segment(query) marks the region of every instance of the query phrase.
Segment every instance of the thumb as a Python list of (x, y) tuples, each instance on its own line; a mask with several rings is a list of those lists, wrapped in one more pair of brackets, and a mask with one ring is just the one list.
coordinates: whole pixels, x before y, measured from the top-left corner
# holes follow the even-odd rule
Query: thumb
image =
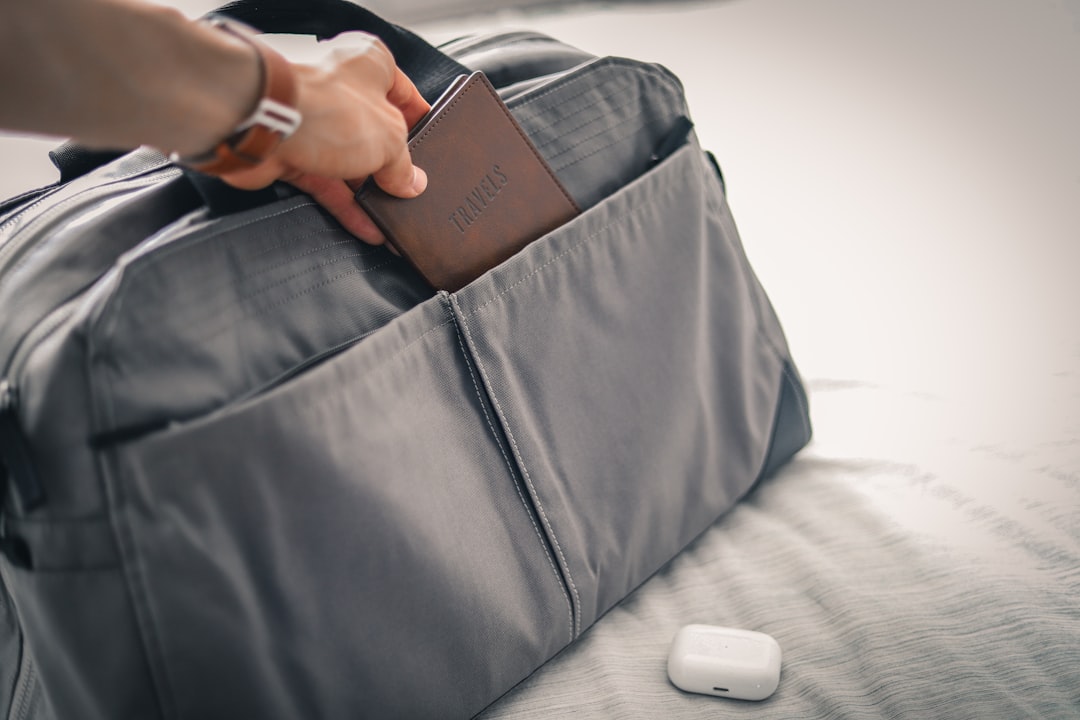
[(220, 175), (220, 179), (228, 184), (243, 190), (255, 190), (268, 186), (285, 175), (285, 168), (274, 158), (270, 158), (253, 167), (234, 171)]
[(404, 147), (402, 152), (392, 161), (376, 172), (372, 176), (376, 184), (389, 194), (403, 198), (410, 198), (418, 196), (427, 188), (427, 175), (423, 170), (413, 165), (408, 150)]

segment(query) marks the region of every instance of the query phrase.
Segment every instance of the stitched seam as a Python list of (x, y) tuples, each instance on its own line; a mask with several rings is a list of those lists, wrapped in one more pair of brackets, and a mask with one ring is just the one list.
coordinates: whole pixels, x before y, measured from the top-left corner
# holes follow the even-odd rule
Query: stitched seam
[[(557, 169), (561, 171), (573, 166), (593, 156), (629, 139), (634, 139), (638, 133), (636, 128), (628, 134), (615, 138), (609, 142), (585, 154), (576, 156), (564, 165), (560, 165)], [(582, 141), (582, 143), (578, 143), (575, 148), (579, 145), (586, 141)]]
[[(245, 301), (255, 299), (280, 287), (288, 285), (294, 281), (343, 261), (354, 259), (363, 255), (354, 253), (327, 260), (294, 273), (283, 278), (278, 279), (249, 293), (238, 295), (236, 303), (228, 303), (224, 306), (214, 307), (209, 308), (209, 312), (204, 312), (192, 318), (186, 323), (187, 328), (200, 324), (209, 318), (218, 316), (222, 310), (228, 310), (230, 305), (236, 307)], [(380, 267), (387, 262), (370, 267)]]
[[(535, 94), (526, 96), (522, 99), (515, 102), (515, 108), (520, 108), (534, 103), (552, 94), (581, 83), (588, 79), (595, 80), (595, 78), (589, 78), (587, 74), (582, 72), (560, 83), (557, 79), (553, 85), (541, 90)], [(610, 57), (599, 61), (587, 67), (592, 69), (593, 73), (606, 72), (612, 65)], [(577, 93), (560, 99), (560, 102), (568, 102), (588, 94), (593, 91), (596, 86), (594, 82), (586, 85), (584, 89)]]
[[(29, 219), (30, 224), (37, 223), (53, 217), (65, 210), (68, 205), (77, 200), (84, 199), (87, 194), (107, 194), (116, 188), (112, 187), (128, 180), (133, 176), (130, 175), (114, 179), (99, 185), (90, 186), (58, 200), (57, 204), (45, 210), (41, 214)], [(53, 193), (46, 193), (21, 210), (0, 225), (0, 232), (11, 228), (12, 230), (23, 222), (25, 213), (46, 200)], [(131, 189), (136, 190), (155, 183), (165, 178), (153, 176), (129, 183), (124, 189)]]
[(567, 87), (580, 82), (588, 82), (586, 89), (576, 95), (560, 99), (560, 102), (568, 101), (589, 93), (596, 87), (594, 74), (598, 72), (609, 72), (616, 68), (629, 68), (647, 77), (653, 78), (668, 86), (672, 90), (681, 94), (678, 84), (668, 75), (653, 66), (618, 57), (607, 57), (579, 68), (578, 74), (563, 82), (556, 80), (553, 85), (533, 95), (527, 96), (514, 104), (515, 108), (531, 104), (549, 95), (560, 91)]
[[(245, 259), (245, 261), (250, 261), (269, 253), (282, 248), (291, 246), (296, 242), (323, 233), (330, 232), (341, 233), (346, 238), (331, 244), (339, 244), (349, 242), (356, 242), (356, 239), (345, 233), (340, 227), (331, 226), (315, 230), (308, 234), (295, 238), (290, 237), (277, 244), (262, 249)], [(315, 251), (308, 251), (296, 257), (301, 257)], [(368, 252), (374, 252), (376, 248), (370, 247)], [(331, 245), (320, 247), (319, 249), (323, 249)], [(241, 242), (247, 238), (240, 238)], [(276, 267), (276, 264), (270, 267)]]
[[(645, 107), (640, 107), (636, 113), (623, 117), (614, 125), (605, 124), (595, 132), (579, 139), (573, 144), (552, 155), (550, 159), (554, 165), (555, 159), (563, 156), (597, 137), (603, 136), (625, 126), (645, 114)], [(636, 135), (639, 128), (635, 126), (632, 133), (620, 136), (587, 154), (560, 167), (567, 167), (573, 164), (629, 137)]]
[[(155, 696), (164, 718), (175, 717), (177, 713), (172, 679), (162, 644), (155, 625), (148, 596), (142, 581), (141, 560), (136, 548), (132, 530), (119, 512), (122, 491), (118, 479), (114, 483), (104, 482), (110, 500), (108, 504), (110, 523), (117, 541), (122, 573), (127, 591), (135, 610), (135, 620), (143, 645), (148, 671), (155, 685), (160, 684), (161, 688)], [(103, 399), (91, 391), (91, 405), (104, 401), (101, 412), (105, 415), (107, 427), (114, 425), (115, 412), (111, 379), (106, 372), (103, 382), (107, 390)], [(381, 368), (395, 360), (431, 333), (453, 322), (453, 318), (449, 318), (425, 331), (385, 360), (376, 364), (374, 368)], [(105, 476), (109, 475), (105, 458), (99, 456), (99, 466)], [(89, 337), (87, 357), (93, 357), (93, 339)]]
[[(245, 279), (255, 277), (287, 265), (295, 261), (341, 245), (349, 245), (357, 243), (354, 238), (348, 238), (334, 241), (279, 260), (275, 262), (243, 274), (239, 277)], [(291, 245), (324, 233), (340, 234), (339, 228), (323, 228), (295, 238), (272, 248), (268, 248), (249, 258), (243, 259), (239, 262), (246, 263), (257, 257), (261, 256), (287, 245)], [(353, 256), (360, 256), (371, 254), (375, 249), (371, 249)]]
[[(110, 178), (98, 185), (91, 185), (68, 196), (59, 200), (57, 205), (47, 210), (43, 214), (31, 219), (32, 223), (41, 218), (50, 217), (58, 212), (63, 205), (89, 192), (116, 184), (145, 173), (150, 173), (167, 168), (167, 162), (148, 168), (134, 169), (122, 175)], [(46, 192), (0, 225), (0, 232), (9, 228), (14, 228), (22, 223), (25, 213), (46, 200), (54, 193)], [(155, 177), (146, 179), (147, 184), (158, 180), (177, 176), (179, 172), (170, 172), (162, 174), (166, 177), (159, 178)], [(65, 186), (58, 186), (55, 190), (62, 190)]]
[[(315, 284), (282, 299), (262, 307), (255, 311), (242, 313), (236, 322), (227, 322), (218, 329), (207, 335), (198, 336), (198, 340), (202, 342), (208, 342), (235, 327), (238, 322), (258, 317), (272, 310), (280, 308), (294, 301), (347, 277), (361, 274), (381, 268), (394, 262), (390, 259), (389, 261), (368, 267), (352, 269), (327, 278)], [(258, 293), (242, 297), (245, 301), (272, 288), (265, 288)], [(334, 263), (327, 263), (321, 266), (323, 267)], [(275, 283), (279, 285), (283, 283)]]
[[(575, 627), (574, 622), (573, 605), (567, 593), (553, 559), (548, 549), (543, 535), (534, 518), (531, 510), (513, 470), (513, 466), (498, 435), (493, 422), (487, 410), (483, 395), (480, 389), (469, 358), (469, 354), (466, 349), (459, 325), (454, 321), (458, 343), (465, 360), (466, 365), (486, 422), (504, 460), (515, 489), (537, 537), (541, 548), (549, 564), (557, 585), (567, 604), (568, 620), (568, 625), (570, 632), (569, 641), (573, 641)], [(451, 316), (454, 311), (450, 308)]]
[[(585, 160), (621, 142), (637, 137), (640, 127), (636, 126), (629, 133), (619, 136), (583, 155), (579, 155), (562, 165), (558, 165), (555, 169), (561, 171)], [(580, 140), (573, 145), (552, 156), (553, 159), (579, 147), (589, 140), (613, 131), (630, 123), (645, 114), (645, 109), (643, 105), (637, 113), (625, 117), (613, 126), (608, 126), (596, 133)]]
[[(106, 185), (96, 186), (80, 192), (59, 201), (57, 205), (47, 210), (42, 214), (30, 220), (30, 224), (23, 229), (24, 233), (35, 224), (42, 223), (66, 210), (68, 205), (79, 199), (86, 200), (84, 196), (88, 193), (106, 188), (113, 190), (112, 183)], [(37, 245), (24, 254), (17, 263), (5, 270), (5, 275), (13, 275), (36, 255), (42, 245)], [(130, 183), (125, 189), (133, 191), (141, 190), (158, 182), (162, 178), (152, 177)], [(3, 248), (0, 246), (0, 254), (3, 254)], [(13, 218), (7, 222), (13, 222), (17, 218)], [(103, 196), (111, 193), (102, 192)], [(16, 241), (12, 237), (9, 242)], [(0, 232), (5, 228), (0, 227)], [(20, 223), (15, 221), (16, 226)]]
[(427, 335), (440, 329), (453, 322), (452, 318), (443, 321), (425, 331), (414, 339), (403, 346), (396, 352), (384, 360), (375, 364), (372, 369), (380, 369), (384, 366), (393, 361), (405, 353), (409, 348), (425, 339)]
[[(192, 316), (188, 324), (190, 326), (204, 321), (209, 317), (217, 316), (222, 308), (213, 306), (218, 292), (221, 288), (235, 285), (232, 281), (227, 280), (216, 287), (206, 287), (196, 290), (194, 301), (181, 306), (184, 313)], [(248, 294), (239, 296), (240, 300), (255, 297), (307, 274), (344, 260), (368, 256), (371, 252), (359, 252), (335, 258), (309, 267), (257, 289)], [(338, 246), (353, 244), (348, 240), (342, 240), (313, 249), (252, 272), (238, 276), (237, 280), (251, 279), (288, 265), (294, 261), (332, 249)], [(159, 318), (178, 313), (178, 306), (169, 306), (163, 312), (152, 317)], [(335, 232), (333, 227), (297, 238), (297, 242), (321, 232)], [(195, 314), (195, 309), (201, 312)]]
[[(93, 324), (101, 328), (102, 347), (108, 347), (127, 295), (123, 290), (128, 283), (152, 263), (148, 260), (142, 260), (151, 255), (145, 255), (138, 259), (144, 261), (131, 263), (122, 277), (120, 285), (115, 292), (115, 300), (107, 305), (106, 312)], [(226, 232), (236, 230), (307, 207), (314, 206), (315, 202), (306, 202), (299, 205), (268, 215), (250, 219), (238, 225), (225, 228), (218, 228), (206, 235), (194, 235), (202, 242), (220, 236)], [(187, 247), (188, 243), (172, 245), (152, 254), (154, 262), (159, 262)], [(93, 335), (93, 327), (89, 333)]]
[[(580, 69), (576, 75), (562, 82), (557, 80), (550, 86), (515, 103), (515, 107), (521, 107), (532, 104), (550, 95), (561, 91), (576, 84), (585, 83), (585, 88), (578, 93), (560, 99), (560, 104), (590, 94), (596, 88), (596, 74), (605, 73), (610, 77), (612, 69), (621, 65), (628, 65), (617, 58), (607, 57), (599, 60)], [(640, 65), (647, 74), (652, 71)], [(635, 63), (629, 63), (635, 67), (640, 67)]]
[[(7, 218), (0, 226), (0, 230), (32, 203), (44, 198), (48, 194), (60, 188), (57, 180), (57, 183), (38, 187), (31, 189), (17, 195), (0, 200), (0, 214), (4, 213), (8, 213)], [(27, 203), (26, 207), (19, 207), (23, 203)]]
[(235, 225), (221, 223), (209, 233), (202, 234), (197, 230), (188, 236), (189, 242), (178, 242), (169, 246), (137, 258), (129, 265), (127, 272), (131, 278), (135, 277), (147, 267), (160, 262), (174, 254), (186, 249), (192, 244), (206, 242), (225, 234), (291, 213), (304, 208), (315, 206), (315, 202), (304, 202), (294, 206), (279, 210), (273, 213), (254, 217)]
[[(633, 205), (625, 214), (617, 217), (586, 236), (582, 237), (571, 244), (562, 251), (503, 289), (501, 292), (469, 310), (467, 315), (474, 315), (488, 306), (496, 302), (519, 285), (528, 281), (551, 265), (613, 228), (628, 224), (633, 220), (635, 216), (659, 202), (660, 198), (653, 194)], [(652, 171), (647, 171), (644, 175), (637, 177), (631, 184), (638, 182)]]
[(654, 196), (646, 201), (636, 205), (627, 213), (602, 226), (588, 235), (581, 238), (556, 255), (535, 268), (530, 272), (505, 288), (497, 295), (470, 310), (463, 315), (475, 315), (488, 306), (496, 302), (509, 293), (518, 286), (528, 281), (551, 265), (590, 242), (601, 234), (606, 234), (610, 229), (627, 224), (638, 214), (658, 201)]
[[(626, 86), (631, 83), (624, 83), (620, 86), (616, 87), (608, 94), (602, 95), (591, 102), (584, 104), (572, 112), (551, 122), (547, 127), (552, 131), (553, 136), (542, 143), (536, 145), (538, 149), (544, 149), (557, 142), (567, 135), (575, 132), (589, 125), (604, 120), (603, 116), (591, 115), (584, 120), (571, 127), (562, 127), (563, 123), (589, 110), (594, 110), (594, 104), (598, 102), (605, 102), (618, 97), (626, 91)], [(595, 89), (605, 89), (605, 85), (595, 86)], [(575, 99), (588, 93), (581, 93), (573, 97)]]
[[(207, 409), (189, 417), (176, 419), (176, 425), (208, 422), (219, 416), (241, 411), (242, 406), (257, 401), (266, 394), (274, 390), (290, 380), (298, 379), (307, 373), (302, 363), (281, 374), (278, 377), (262, 386), (230, 399), (219, 406)], [(430, 334), (453, 322), (447, 319), (429, 328), (388, 357), (373, 363), (367, 372), (372, 373), (380, 371), (396, 360), (414, 345), (422, 341)], [(324, 361), (332, 361), (334, 356), (347, 352), (366, 338), (385, 329), (385, 325), (373, 330), (365, 332), (339, 344), (325, 354)], [(321, 364), (318, 358), (312, 358), (316, 364)]]
[[(574, 599), (574, 605), (577, 609), (574, 619), (571, 640), (580, 634), (581, 602), (571, 572), (560, 544), (545, 511), (522, 454), (511, 429), (507, 418), (495, 393), (489, 390), (493, 387), (481, 360), (477, 354), (475, 361), (478, 369), (488, 388), (491, 400), (520, 465), (522, 473), (541, 519), (550, 537)], [(475, 344), (467, 321), (463, 314), (461, 324), (471, 344)]]

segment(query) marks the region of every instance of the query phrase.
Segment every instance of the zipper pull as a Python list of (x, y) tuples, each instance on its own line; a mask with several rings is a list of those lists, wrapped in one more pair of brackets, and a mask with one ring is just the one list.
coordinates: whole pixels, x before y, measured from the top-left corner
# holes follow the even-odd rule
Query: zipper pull
[[(34, 471), (26, 441), (19, 427), (16, 415), (18, 397), (14, 388), (7, 379), (0, 379), (0, 482), (0, 488), (7, 485), (9, 480), (15, 492), (22, 513), (28, 512), (39, 506), (44, 500), (44, 491)], [(0, 495), (0, 505), (3, 501), (3, 495)]]

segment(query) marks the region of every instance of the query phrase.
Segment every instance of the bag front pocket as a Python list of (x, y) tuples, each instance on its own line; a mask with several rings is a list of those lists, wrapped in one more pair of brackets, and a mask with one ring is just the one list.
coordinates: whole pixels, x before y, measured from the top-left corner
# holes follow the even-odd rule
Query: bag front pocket
[(496, 428), (443, 296), (421, 304), (357, 345), (256, 398), (107, 451), (107, 475), (126, 571), (141, 611), (148, 656), (161, 687), (168, 715), (183, 718), (249, 717), (270, 718), (325, 717), (470, 717), (554, 654), (571, 639), (571, 606)]
[(478, 369), (578, 607), (579, 632), (648, 577), (733, 504), (755, 481), (764, 463), (785, 355), (766, 338), (756, 301), (756, 281), (749, 272), (717, 178), (693, 140), (660, 165), (453, 296), (454, 307)]

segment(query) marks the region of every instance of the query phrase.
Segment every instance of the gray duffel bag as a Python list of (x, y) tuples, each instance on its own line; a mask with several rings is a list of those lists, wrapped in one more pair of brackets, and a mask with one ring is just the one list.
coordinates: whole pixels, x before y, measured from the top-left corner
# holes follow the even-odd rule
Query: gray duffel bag
[[(57, 185), (0, 205), (0, 452), (4, 463), (0, 548), (0, 718), (107, 720), (130, 718), (459, 718), (472, 717), (570, 643), (810, 439), (806, 399), (778, 321), (742, 250), (717, 167), (696, 143), (679, 81), (662, 66), (593, 56), (528, 32), (461, 39), (413, 64), (414, 35), (394, 55), (431, 94), (441, 81), (431, 59), (488, 71), (516, 116), (584, 212), (456, 293), (435, 292), (392, 253), (354, 241), (309, 198), (284, 186), (253, 194), (234, 193), (192, 177), (150, 150), (136, 150), (91, 171), (62, 156), (65, 176)], [(323, 35), (350, 28), (322, 3), (305, 3)], [(279, 30), (294, 17), (262, 17), (248, 4), (231, 8), (245, 21)]]

